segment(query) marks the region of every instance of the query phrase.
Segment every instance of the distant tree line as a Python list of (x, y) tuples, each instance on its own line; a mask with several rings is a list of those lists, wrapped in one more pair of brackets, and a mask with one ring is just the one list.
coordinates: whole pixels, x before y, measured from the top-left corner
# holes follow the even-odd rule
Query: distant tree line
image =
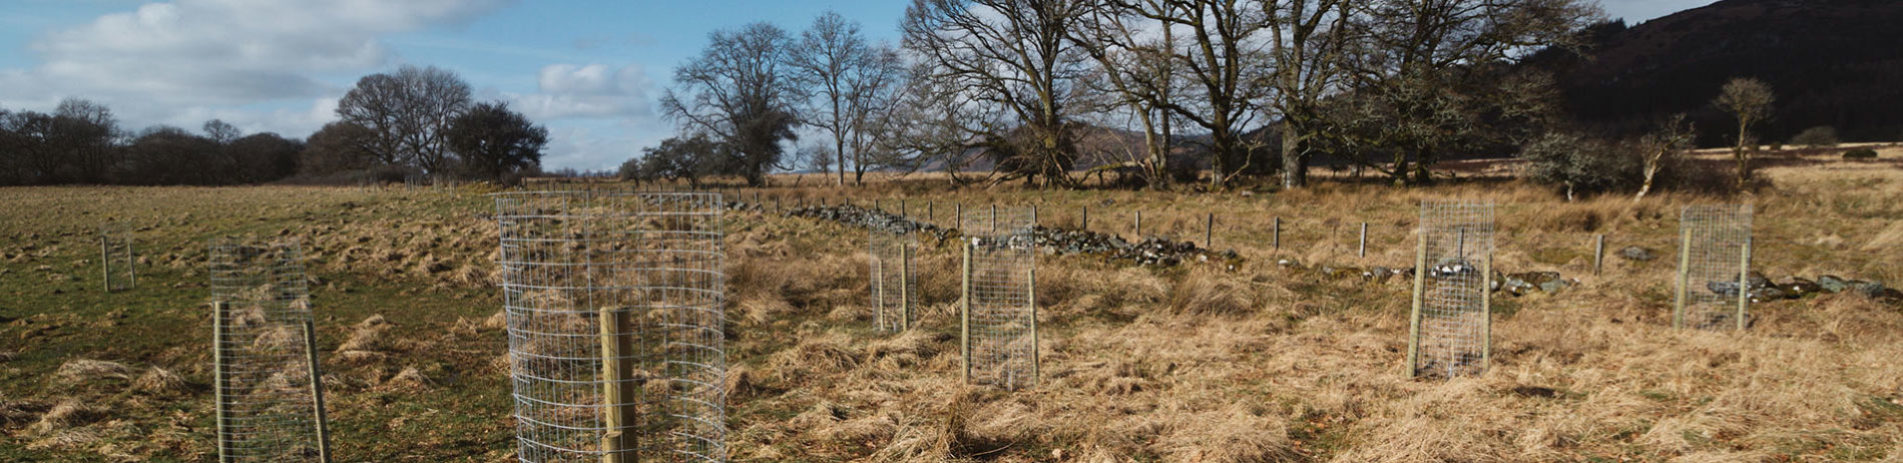
[(176, 127), (156, 126), (133, 132), (121, 127), (109, 107), (77, 97), (62, 101), (52, 113), (0, 110), (0, 185), (93, 184), (161, 185), (220, 185), (261, 183), (301, 177), (317, 181), (369, 180), (396, 181), (419, 177), (510, 181), (523, 174), (539, 171), (541, 155), (548, 141), (547, 130), (499, 102), (472, 102), (468, 84), (452, 73), (437, 68), (404, 66), (394, 73), (366, 76), (339, 102), (338, 121), (330, 123), (304, 141), (272, 133), (244, 134), (235, 126), (214, 118), (195, 132)]
[[(1124, 173), (1150, 189), (1192, 184), (1221, 189), (1243, 182), (1274, 182), (1289, 188), (1303, 187), (1317, 157), (1386, 175), (1399, 185), (1434, 181), (1431, 166), (1454, 155), (1515, 153), (1559, 123), (1552, 77), (1516, 64), (1539, 50), (1576, 50), (1581, 31), (1603, 16), (1589, 0), (974, 0), (913, 0), (901, 22), (901, 44), (872, 43), (853, 22), (827, 12), (797, 35), (763, 22), (715, 32), (701, 55), (678, 68), (662, 106), (680, 132), (622, 166), (621, 175), (632, 179), (695, 179), (709, 175), (734, 175), (759, 184), (772, 169), (828, 170), (839, 184), (862, 182), (865, 171), (937, 169), (955, 173), (989, 165), (991, 181), (1021, 180), (1045, 186), (1074, 187), (1077, 166), (1088, 164)], [(1106, 133), (1128, 131), (1142, 141), (1099, 150)], [(823, 137), (799, 145), (801, 132)]]

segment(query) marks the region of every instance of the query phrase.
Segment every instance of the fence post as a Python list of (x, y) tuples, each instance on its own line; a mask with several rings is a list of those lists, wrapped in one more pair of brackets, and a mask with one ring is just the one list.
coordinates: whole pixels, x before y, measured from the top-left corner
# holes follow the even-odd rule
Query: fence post
[(1482, 259), (1481, 309), (1483, 318), (1482, 331), (1482, 371), (1490, 369), (1492, 341), (1491, 335), (1493, 322), (1493, 316), (1491, 310), (1491, 302), (1492, 254), (1491, 250), (1485, 250)]
[(1680, 252), (1680, 260), (1676, 278), (1676, 287), (1674, 296), (1673, 317), (1673, 325), (1674, 329), (1683, 328), (1685, 306), (1687, 294), (1688, 272), (1690, 258), (1691, 228), (1684, 228), (1681, 233)]
[(1417, 256), (1414, 271), (1414, 283), (1411, 293), (1411, 309), (1408, 347), (1406, 365), (1408, 370), (1407, 374), (1410, 379), (1418, 376), (1419, 366), (1419, 347), (1420, 325), (1422, 320), (1423, 298), (1427, 266), (1427, 238), (1425, 225), (1419, 229), (1417, 240)]
[(635, 425), (632, 411), (635, 389), (626, 387), (623, 383), (632, 379), (632, 366), (623, 361), (623, 356), (632, 352), (632, 347), (623, 332), (627, 313), (608, 306), (598, 308), (599, 338), (602, 365), (603, 425), (607, 429), (601, 438), (602, 463), (625, 463), (633, 460), (622, 456), (629, 449), (636, 447), (630, 443), (634, 435), (623, 431)]
[(1031, 342), (1030, 352), (1031, 358), (1031, 373), (1030, 382), (1034, 387), (1038, 384), (1041, 377), (1039, 373), (1041, 358), (1039, 354), (1038, 313), (1036, 298), (1035, 257), (1036, 251), (1033, 243), (1031, 254), (1033, 255), (1031, 264), (1027, 267), (1027, 302), (1030, 307), (1030, 320)]
[(1080, 224), (1080, 229), (1087, 231), (1089, 228), (1089, 223), (1088, 204), (1080, 206), (1080, 217), (1081, 215)]
[(1272, 224), (1272, 249), (1279, 252), (1280, 246), (1280, 240), (1282, 224), (1282, 221), (1280, 217), (1274, 217)]
[(887, 323), (884, 317), (885, 297), (885, 286), (884, 282), (885, 260), (878, 255), (885, 250), (876, 250), (873, 259), (875, 266), (872, 270), (870, 281), (875, 302), (875, 326), (882, 331), (887, 330)]
[(1367, 237), (1368, 227), (1367, 222), (1362, 222), (1360, 226), (1358, 253), (1358, 257), (1362, 257), (1365, 258), (1366, 254)]
[(305, 343), (307, 360), (310, 374), (309, 386), (313, 394), (315, 425), (318, 443), (318, 454), (320, 462), (327, 463), (331, 462), (330, 453), (330, 445), (326, 411), (321, 379), (322, 375), (318, 357), (315, 336), (314, 323), (310, 320), (303, 320), (302, 327)]
[(1601, 275), (1603, 267), (1603, 260), (1605, 248), (1605, 234), (1597, 234), (1595, 240), (1594, 261), (1594, 275)]
[(1213, 242), (1213, 225), (1214, 217), (1213, 213), (1209, 213), (1206, 215), (1205, 238), (1205, 248), (1212, 250), (1214, 249)]
[(1134, 227), (1135, 231), (1135, 239), (1139, 242), (1143, 240), (1142, 229), (1142, 214), (1140, 210), (1135, 212), (1135, 223)]
[(213, 328), (214, 393), (219, 459), (221, 463), (235, 462), (237, 456), (230, 454), (233, 443), (230, 412), (227, 408), (227, 394), (230, 380), (227, 363), (227, 346), (225, 328), (229, 314), (228, 304), (223, 301), (213, 301), (212, 306), (214, 319)]
[(911, 293), (911, 283), (915, 281), (912, 275), (912, 247), (901, 241), (901, 274), (900, 278), (901, 330), (910, 330), (912, 324), (913, 312)]
[(935, 200), (933, 201), (928, 201), (928, 213), (927, 222), (936, 222), (935, 209)]
[(955, 216), (954, 227), (963, 229), (965, 225), (962, 220), (963, 215), (962, 212), (962, 202), (955, 202)]
[(1738, 298), (1735, 317), (1738, 331), (1744, 331), (1747, 327), (1747, 321), (1745, 317), (1748, 315), (1749, 293), (1750, 289), (1749, 284), (1750, 267), (1752, 251), (1752, 238), (1747, 236), (1741, 246), (1740, 269), (1738, 284)]
[(960, 300), (961, 341), (961, 383), (970, 384), (971, 368), (971, 345), (970, 341), (971, 327), (971, 307), (973, 292), (972, 272), (975, 243), (970, 240), (964, 240), (963, 251), (964, 256), (961, 273), (961, 290), (962, 296)]
[(907, 207), (907, 203), (905, 199), (899, 199), (899, 211), (898, 215), (902, 218), (909, 218), (909, 211)]
[(113, 289), (110, 282), (111, 278), (111, 255), (109, 251), (109, 231), (104, 227), (102, 227), (99, 234), (99, 238), (101, 250), (102, 284), (104, 292), (111, 293)]

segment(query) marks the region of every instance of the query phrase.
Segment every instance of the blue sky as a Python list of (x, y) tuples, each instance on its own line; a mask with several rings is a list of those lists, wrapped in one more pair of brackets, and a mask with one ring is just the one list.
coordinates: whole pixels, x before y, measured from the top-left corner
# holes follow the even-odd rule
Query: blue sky
[[(0, 0), (0, 109), (49, 111), (62, 97), (84, 97), (109, 105), (124, 125), (133, 129), (162, 124), (196, 129), (207, 119), (220, 118), (245, 130), (303, 137), (334, 119), (335, 102), (359, 77), (409, 64), (438, 66), (460, 73), (475, 89), (479, 99), (504, 101), (550, 128), (552, 142), (544, 165), (550, 168), (609, 169), (670, 134), (672, 127), (658, 116), (654, 103), (669, 84), (673, 67), (700, 52), (710, 32), (764, 19), (796, 33), (829, 8), (859, 22), (872, 39), (897, 41), (897, 26), (908, 0), (758, 1), (722, 0), (677, 1), (345, 0)], [(1709, 2), (1705, 0), (1602, 0), (1609, 14), (1636, 22)]]

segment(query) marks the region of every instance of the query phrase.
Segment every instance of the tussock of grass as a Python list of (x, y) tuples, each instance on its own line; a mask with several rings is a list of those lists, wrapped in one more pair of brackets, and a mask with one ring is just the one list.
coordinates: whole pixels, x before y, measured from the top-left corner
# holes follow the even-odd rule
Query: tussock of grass
[(123, 364), (107, 361), (87, 359), (76, 359), (63, 362), (53, 375), (56, 383), (65, 386), (83, 386), (96, 385), (103, 380), (113, 380), (124, 381), (132, 379), (133, 369)]
[(134, 390), (155, 395), (176, 394), (188, 392), (189, 384), (185, 378), (165, 368), (153, 366), (135, 380), (132, 385)]

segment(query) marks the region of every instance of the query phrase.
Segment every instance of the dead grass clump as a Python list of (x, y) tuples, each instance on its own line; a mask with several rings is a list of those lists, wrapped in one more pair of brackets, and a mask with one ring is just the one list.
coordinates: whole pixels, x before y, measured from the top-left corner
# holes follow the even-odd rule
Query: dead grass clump
[(1240, 406), (1231, 406), (1224, 410), (1196, 413), (1175, 413), (1176, 421), (1167, 434), (1155, 444), (1175, 461), (1246, 463), (1298, 461), (1300, 455), (1294, 451), (1285, 426), (1281, 419), (1252, 413)]
[(151, 394), (161, 395), (187, 392), (189, 384), (183, 377), (165, 368), (153, 366), (133, 382), (134, 390)]
[(103, 409), (81, 403), (74, 399), (68, 399), (59, 403), (41, 416), (39, 420), (29, 427), (30, 432), (43, 435), (86, 424), (104, 417)]
[(498, 311), (483, 321), (479, 328), (483, 330), (495, 331), (507, 329), (508, 323), (508, 314), (506, 308)]
[(354, 326), (352, 332), (338, 348), (337, 352), (356, 351), (377, 351), (384, 350), (389, 347), (389, 341), (385, 335), (391, 325), (380, 315), (373, 315)]
[(773, 374), (775, 378), (794, 384), (802, 384), (818, 375), (847, 371), (860, 365), (863, 359), (861, 354), (848, 347), (851, 341), (847, 336), (835, 332), (815, 336), (802, 340), (793, 348), (774, 354), (768, 363), (767, 370)]
[(54, 376), (59, 384), (70, 386), (90, 385), (105, 380), (114, 380), (125, 381), (131, 379), (133, 370), (126, 365), (114, 362), (88, 359), (75, 359), (63, 363), (55, 372)]
[(1209, 271), (1197, 270), (1185, 275), (1171, 291), (1170, 306), (1173, 313), (1206, 316), (1218, 316), (1237, 315), (1252, 312), (1256, 309), (1252, 293), (1246, 282), (1242, 282), (1230, 275)]
[(386, 389), (413, 391), (421, 391), (430, 389), (433, 385), (433, 381), (424, 375), (415, 366), (409, 366), (401, 370), (395, 375), (383, 383), (380, 387)]

